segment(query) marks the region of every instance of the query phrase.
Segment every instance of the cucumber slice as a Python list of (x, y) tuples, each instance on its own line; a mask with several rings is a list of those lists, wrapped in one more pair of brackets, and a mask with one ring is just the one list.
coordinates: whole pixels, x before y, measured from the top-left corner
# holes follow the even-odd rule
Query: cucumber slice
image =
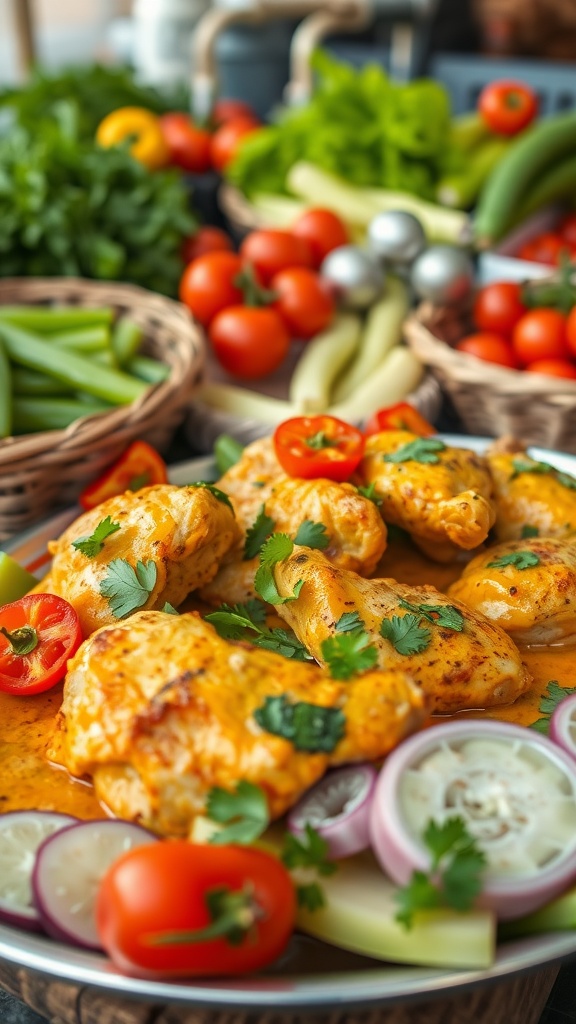
[(0, 552), (0, 606), (17, 600), (26, 594), (38, 584), (38, 579), (21, 566), (5, 552)]

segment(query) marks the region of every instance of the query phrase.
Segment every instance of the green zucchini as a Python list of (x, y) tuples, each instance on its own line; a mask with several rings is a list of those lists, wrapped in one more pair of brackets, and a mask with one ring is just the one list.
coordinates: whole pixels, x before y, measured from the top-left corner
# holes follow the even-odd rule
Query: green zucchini
[(555, 166), (552, 166), (534, 185), (527, 195), (518, 215), (518, 223), (542, 208), (554, 202), (564, 198), (576, 198), (576, 152)]
[(481, 193), (474, 220), (474, 230), (477, 246), (483, 248), (500, 239), (517, 218), (518, 213), (528, 191), (541, 175), (566, 157), (576, 152), (576, 112), (571, 112), (543, 120), (523, 134), (511, 147), (490, 176)]

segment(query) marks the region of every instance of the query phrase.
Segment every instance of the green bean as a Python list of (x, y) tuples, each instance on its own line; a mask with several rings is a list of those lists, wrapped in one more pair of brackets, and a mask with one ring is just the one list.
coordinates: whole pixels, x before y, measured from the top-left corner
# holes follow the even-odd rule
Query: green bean
[(73, 330), (96, 325), (111, 326), (115, 312), (109, 307), (99, 308), (36, 306), (7, 306), (0, 306), (0, 318), (23, 328), (42, 334)]
[(13, 401), (13, 422), (15, 434), (32, 433), (49, 430), (63, 429), (79, 418), (99, 411), (103, 411), (109, 408), (105, 403), (100, 403), (99, 407), (89, 406), (77, 400), (64, 398), (36, 397), (31, 398), (22, 396), (16, 396)]
[(222, 475), (229, 469), (238, 462), (241, 457), (244, 450), (244, 446), (230, 435), (222, 434), (217, 437), (214, 446), (214, 455), (218, 471)]
[(90, 361), (106, 367), (118, 369), (118, 364), (111, 348), (104, 350), (90, 353)]
[(65, 353), (51, 345), (48, 341), (0, 319), (0, 337), (4, 342), (7, 354), (13, 362), (45, 373), (75, 390), (81, 390), (117, 405), (127, 404), (139, 398), (146, 390), (146, 384), (123, 372), (100, 365), (70, 350)]
[(170, 374), (170, 367), (158, 360), (149, 357), (137, 355), (132, 358), (125, 367), (130, 373), (144, 381), (153, 384), (158, 383), (166, 379)]
[(116, 322), (112, 331), (111, 340), (112, 349), (120, 366), (124, 367), (139, 351), (143, 339), (144, 333), (140, 326), (135, 323), (127, 317), (120, 317)]
[(107, 325), (95, 325), (68, 331), (55, 333), (47, 336), (46, 340), (52, 344), (61, 348), (75, 350), (82, 354), (104, 351), (110, 348), (110, 333)]
[(11, 382), (11, 370), (7, 355), (4, 346), (0, 340), (0, 438), (11, 436), (12, 430), (12, 405)]
[(57, 396), (62, 397), (70, 393), (62, 383), (42, 373), (15, 365), (12, 369), (12, 391), (14, 395), (33, 396)]

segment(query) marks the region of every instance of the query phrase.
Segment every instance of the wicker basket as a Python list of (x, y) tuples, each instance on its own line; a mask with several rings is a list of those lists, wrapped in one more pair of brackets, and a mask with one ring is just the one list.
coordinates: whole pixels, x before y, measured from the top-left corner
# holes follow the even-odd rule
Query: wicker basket
[(126, 314), (144, 330), (143, 352), (161, 359), (172, 368), (166, 381), (150, 387), (135, 403), (81, 418), (65, 429), (7, 438), (0, 441), (0, 539), (5, 539), (46, 515), (52, 507), (73, 502), (87, 483), (111, 464), (134, 438), (145, 439), (164, 452), (183, 417), (195, 386), (199, 381), (204, 365), (205, 351), (203, 337), (184, 307), (176, 302), (134, 286), (69, 278), (31, 279), (0, 279), (0, 304), (54, 304), (72, 306), (111, 306), (120, 314)]
[(429, 368), (453, 403), (467, 430), (471, 433), (492, 436), (511, 434), (528, 443), (576, 453), (576, 381), (517, 371), (479, 360), (472, 356), (453, 350), (457, 341), (474, 330), (469, 306), (451, 309), (434, 307), (424, 302), (405, 324), (405, 338), (420, 360)]

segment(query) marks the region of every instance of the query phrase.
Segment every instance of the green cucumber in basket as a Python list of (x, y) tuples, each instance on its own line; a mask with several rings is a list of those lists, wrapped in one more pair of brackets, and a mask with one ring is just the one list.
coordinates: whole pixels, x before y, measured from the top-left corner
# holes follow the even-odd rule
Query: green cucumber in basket
[(544, 207), (556, 201), (566, 198), (576, 199), (576, 152), (558, 164), (552, 167), (537, 180), (527, 195), (518, 213), (517, 221), (519, 223)]
[(35, 333), (48, 334), (71, 331), (94, 326), (110, 327), (114, 317), (114, 310), (110, 307), (95, 308), (73, 307), (68, 308), (37, 305), (39, 306), (17, 306), (1, 305), (0, 310), (0, 318)]

